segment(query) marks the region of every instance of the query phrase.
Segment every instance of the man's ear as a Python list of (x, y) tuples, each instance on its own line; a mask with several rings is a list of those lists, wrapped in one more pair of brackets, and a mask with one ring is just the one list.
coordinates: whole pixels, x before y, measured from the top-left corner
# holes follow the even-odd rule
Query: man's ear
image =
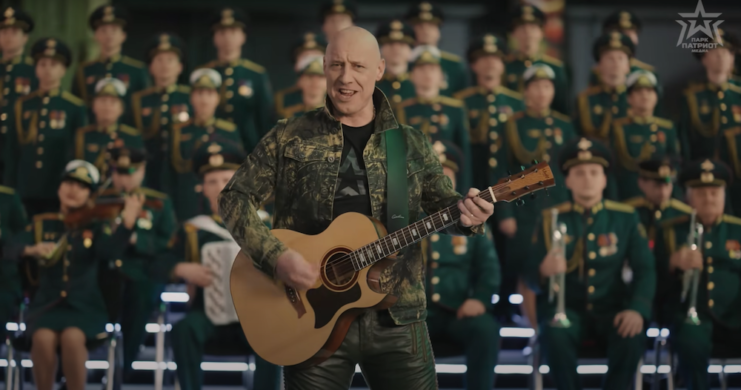
[(378, 73), (376, 79), (376, 81), (380, 81), (382, 78), (385, 72), (385, 59), (381, 58), (380, 63), (379, 61)]

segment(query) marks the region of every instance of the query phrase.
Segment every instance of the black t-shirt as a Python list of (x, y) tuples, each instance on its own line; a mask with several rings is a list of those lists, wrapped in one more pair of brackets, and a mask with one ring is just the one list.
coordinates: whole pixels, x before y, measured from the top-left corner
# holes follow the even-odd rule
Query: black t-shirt
[(373, 132), (373, 120), (368, 124), (361, 127), (352, 127), (342, 124), (344, 142), (340, 167), (337, 179), (333, 210), (334, 218), (346, 212), (355, 212), (370, 216), (372, 212), (368, 188), (368, 183), (363, 156), (363, 152), (367, 143)]

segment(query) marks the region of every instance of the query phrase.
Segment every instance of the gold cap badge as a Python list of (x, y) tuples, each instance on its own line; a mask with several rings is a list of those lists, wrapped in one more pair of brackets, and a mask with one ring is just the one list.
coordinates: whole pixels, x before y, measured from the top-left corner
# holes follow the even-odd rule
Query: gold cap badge
[(631, 21), (631, 17), (630, 13), (623, 11), (619, 13), (619, 26), (623, 29), (631, 29), (633, 26)]
[(209, 157), (209, 164), (213, 167), (218, 167), (224, 164), (224, 159), (222, 155), (220, 154), (215, 154)]
[(214, 143), (207, 148), (207, 152), (211, 154), (215, 154), (221, 152), (222, 148), (219, 144), (216, 144)]

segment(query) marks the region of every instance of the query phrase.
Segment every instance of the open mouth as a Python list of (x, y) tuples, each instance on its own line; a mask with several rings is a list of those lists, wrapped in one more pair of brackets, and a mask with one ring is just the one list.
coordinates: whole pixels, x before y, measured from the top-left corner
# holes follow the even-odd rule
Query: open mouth
[(342, 100), (348, 100), (352, 98), (357, 92), (357, 91), (346, 89), (345, 89), (340, 88), (339, 90), (338, 88), (339, 96)]

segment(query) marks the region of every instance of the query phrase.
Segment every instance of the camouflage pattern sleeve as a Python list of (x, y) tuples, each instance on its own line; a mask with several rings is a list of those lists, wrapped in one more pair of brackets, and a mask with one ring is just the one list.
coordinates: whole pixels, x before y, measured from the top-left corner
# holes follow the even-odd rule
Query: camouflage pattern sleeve
[(275, 188), (277, 177), (279, 137), (285, 126), (285, 120), (281, 120), (258, 144), (237, 171), (220, 195), (219, 202), (219, 208), (223, 221), (235, 240), (246, 254), (252, 258), (256, 266), (269, 276), (273, 277), (278, 256), (288, 248), (271, 234), (269, 229), (263, 222), (257, 212), (263, 202), (269, 199)]

